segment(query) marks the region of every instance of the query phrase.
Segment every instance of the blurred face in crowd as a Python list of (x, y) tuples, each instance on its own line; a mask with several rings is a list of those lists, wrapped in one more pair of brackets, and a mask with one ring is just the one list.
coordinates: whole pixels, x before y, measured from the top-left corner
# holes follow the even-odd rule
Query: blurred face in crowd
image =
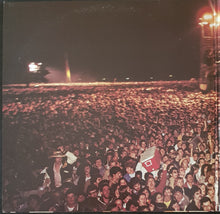
[(180, 211), (180, 207), (178, 203), (177, 202), (173, 204), (172, 207), (174, 210), (175, 211)]
[(195, 201), (200, 201), (202, 196), (201, 194), (201, 190), (200, 190), (196, 192), (195, 192), (193, 197)]
[(110, 197), (110, 193), (109, 186), (104, 186), (102, 192), (102, 196), (107, 199)]
[(96, 160), (95, 164), (97, 168), (101, 168), (102, 167), (102, 163), (101, 159), (97, 159), (99, 160)]
[(183, 196), (184, 195), (180, 192), (178, 191), (174, 193), (174, 197), (176, 198), (177, 202), (180, 202), (182, 200)]
[(133, 189), (137, 191), (138, 192), (141, 188), (141, 187), (140, 183), (136, 183), (135, 185), (134, 183)]
[(117, 209), (122, 210), (123, 206), (123, 203), (121, 199), (117, 199), (115, 202), (115, 205), (119, 208)]
[(215, 193), (214, 186), (210, 186), (212, 187), (207, 187), (207, 195), (211, 198), (213, 198)]
[(62, 157), (56, 157), (55, 159), (55, 163), (60, 164), (62, 163)]
[(133, 174), (134, 173), (134, 169), (131, 167), (126, 167), (126, 172), (129, 174)]
[(172, 176), (175, 180), (178, 176), (178, 171), (175, 169), (174, 169), (171, 174), (171, 178)]
[(132, 212), (136, 212), (138, 209), (138, 207), (133, 204), (131, 204), (129, 211)]
[(201, 184), (199, 187), (201, 190), (201, 195), (204, 196), (206, 195), (206, 185), (205, 184)]
[(90, 174), (90, 167), (89, 166), (85, 166), (84, 171), (86, 175), (89, 174)]
[(206, 201), (208, 202), (205, 202), (201, 205), (203, 210), (203, 211), (207, 212), (212, 211), (212, 206), (210, 201)]
[(97, 198), (98, 194), (97, 190), (95, 189), (90, 191), (89, 191), (88, 195), (90, 196), (88, 197)]
[(186, 179), (186, 180), (188, 183), (192, 183), (193, 181), (193, 176), (190, 174), (189, 174)]
[(113, 179), (117, 181), (117, 183), (122, 176), (121, 172), (117, 172), (116, 174), (113, 174)]
[(198, 155), (199, 154), (195, 153), (193, 155), (193, 160), (196, 161), (198, 160)]
[(214, 175), (210, 175), (208, 178), (208, 182), (209, 184), (213, 184), (213, 186), (215, 182), (215, 178)]
[(125, 186), (126, 185), (127, 187), (127, 183), (125, 179), (121, 179), (119, 185), (121, 186)]
[(154, 189), (155, 187), (155, 182), (153, 178), (149, 178), (147, 182), (147, 185), (149, 189)]
[(146, 201), (147, 202), (145, 194), (141, 194), (139, 197), (138, 204), (139, 202), (139, 206), (143, 206), (146, 205)]
[(75, 194), (71, 193), (66, 196), (66, 201), (68, 206), (71, 207), (75, 206), (76, 202), (77, 202), (77, 198)]
[(156, 203), (163, 203), (163, 195), (162, 194), (158, 194), (156, 197)]
[(183, 178), (185, 175), (185, 171), (183, 167), (180, 167), (179, 170), (179, 176)]
[(169, 199), (172, 195), (172, 193), (170, 189), (166, 189), (164, 192), (164, 197), (169, 197)]

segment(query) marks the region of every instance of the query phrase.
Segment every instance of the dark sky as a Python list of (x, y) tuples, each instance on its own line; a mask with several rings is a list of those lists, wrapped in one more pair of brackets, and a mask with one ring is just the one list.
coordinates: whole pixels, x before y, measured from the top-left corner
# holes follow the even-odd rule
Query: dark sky
[(79, 77), (85, 80), (100, 80), (104, 77), (111, 81), (115, 78), (119, 80), (123, 80), (128, 77), (132, 80), (137, 81), (150, 80), (150, 77), (154, 77), (154, 80), (167, 80), (170, 73), (173, 74), (173, 79), (182, 80), (199, 77), (199, 53), (200, 31), (198, 23), (198, 11), (205, 6), (209, 7), (208, 0), (106, 0), (44, 1), (14, 1), (6, 0), (3, 7), (3, 83), (22, 81), (24, 72), (28, 63), (33, 61), (45, 63), (50, 70), (50, 81), (61, 81), (65, 79), (64, 57), (67, 52), (73, 81)]

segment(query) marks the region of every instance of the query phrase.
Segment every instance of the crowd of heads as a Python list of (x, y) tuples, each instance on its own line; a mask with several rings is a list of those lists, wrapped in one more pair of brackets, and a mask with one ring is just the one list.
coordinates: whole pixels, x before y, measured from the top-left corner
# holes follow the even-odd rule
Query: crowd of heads
[[(40, 88), (3, 90), (3, 105), (2, 109), (3, 123), (3, 159), (2, 164), (3, 210), (19, 212), (40, 211), (68, 212), (73, 211), (84, 211), (88, 212), (97, 211), (132, 211), (136, 212), (153, 211), (215, 211), (218, 204), (218, 158), (219, 150), (218, 146), (216, 108), (217, 101), (216, 92), (212, 91), (205, 94), (195, 90), (184, 90), (177, 88), (155, 87), (116, 87), (93, 87), (77, 90), (69, 88)], [(140, 160), (141, 153), (154, 146), (160, 155), (160, 167), (152, 172), (144, 169)], [(61, 178), (53, 177), (56, 164), (60, 164)], [(74, 162), (69, 162), (67, 153), (75, 157)], [(58, 179), (59, 185), (53, 182)]]

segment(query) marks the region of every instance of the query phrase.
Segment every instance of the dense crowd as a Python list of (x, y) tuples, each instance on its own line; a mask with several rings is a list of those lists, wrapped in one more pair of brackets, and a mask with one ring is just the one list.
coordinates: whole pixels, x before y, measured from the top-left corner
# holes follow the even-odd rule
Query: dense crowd
[[(154, 87), (150, 88), (142, 86), (128, 87), (93, 87), (89, 89), (75, 90), (68, 88), (36, 88), (12, 91), (3, 89), (3, 97), (2, 116), (3, 120), (2, 171), (3, 211), (8, 212), (50, 211), (59, 212), (84, 211), (88, 212), (95, 211), (197, 211), (213, 211), (217, 209), (219, 202), (218, 156), (219, 152), (217, 132), (217, 94), (213, 91), (205, 94), (197, 90), (184, 90), (177, 88)], [(143, 166), (140, 159), (142, 153), (153, 146), (160, 153), (160, 167), (153, 171), (147, 171)]]

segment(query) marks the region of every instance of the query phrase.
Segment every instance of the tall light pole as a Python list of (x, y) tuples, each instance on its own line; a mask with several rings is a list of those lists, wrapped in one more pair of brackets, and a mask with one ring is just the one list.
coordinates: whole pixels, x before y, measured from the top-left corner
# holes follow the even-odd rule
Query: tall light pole
[(219, 40), (220, 36), (219, 32), (220, 28), (220, 14), (218, 14), (214, 11), (211, 15), (211, 13), (206, 13), (198, 20), (200, 20), (199, 24), (201, 27), (201, 43), (200, 48), (201, 46), (200, 57), (200, 89), (202, 90), (206, 90), (215, 89), (216, 85), (214, 79), (218, 72), (217, 71), (217, 65), (219, 62)]

